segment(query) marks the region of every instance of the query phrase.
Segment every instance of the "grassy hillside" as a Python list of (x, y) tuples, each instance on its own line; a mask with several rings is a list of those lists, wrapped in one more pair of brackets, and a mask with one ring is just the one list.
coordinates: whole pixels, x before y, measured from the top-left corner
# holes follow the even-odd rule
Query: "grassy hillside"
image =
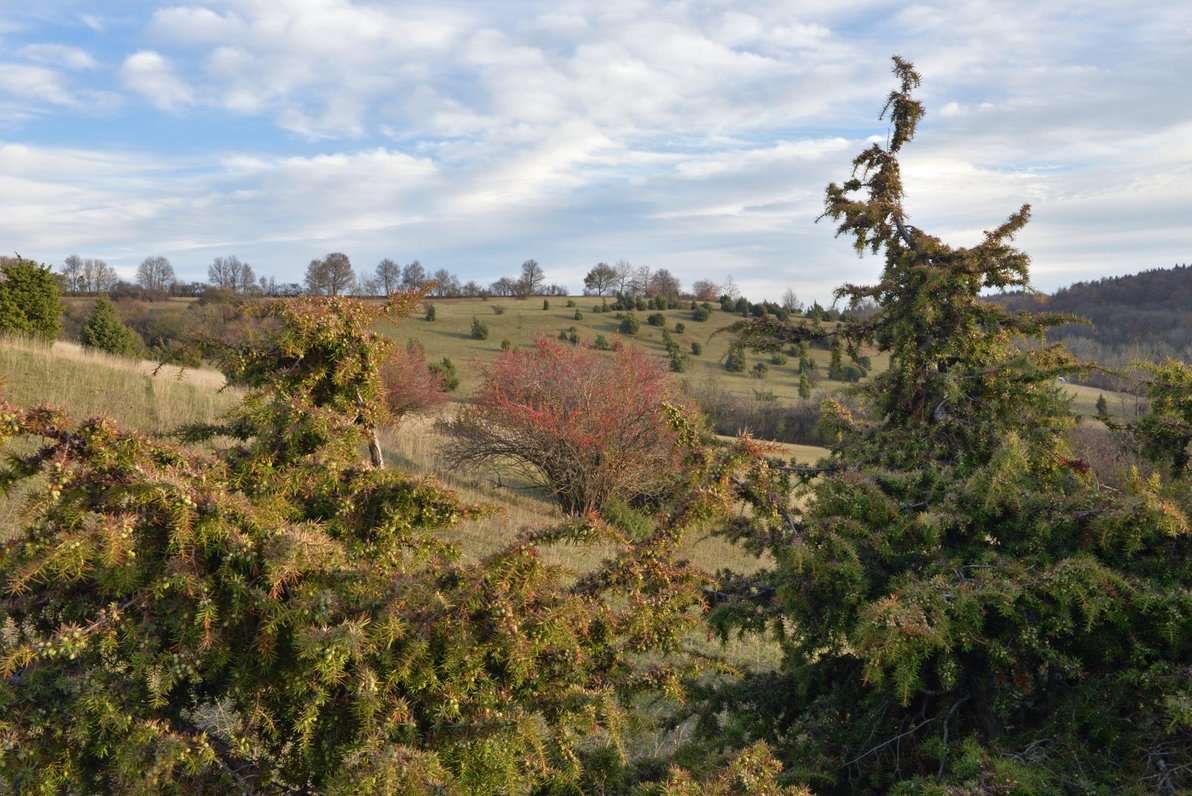
[(107, 416), (124, 427), (149, 432), (163, 432), (182, 424), (210, 419), (235, 405), (240, 396), (233, 390), (219, 391), (225, 382), (221, 373), (209, 370), (163, 367), (154, 376), (155, 362), (133, 361), (81, 349), (77, 346), (59, 342), (52, 346), (19, 339), (2, 339), (0, 343), (0, 385), (7, 400), (18, 405), (48, 404), (67, 411), (72, 417)]
[(1101, 395), (1106, 399), (1108, 412), (1111, 416), (1121, 420), (1129, 420), (1137, 415), (1141, 402), (1139, 397), (1131, 394), (1077, 384), (1066, 384), (1063, 391), (1073, 397), (1072, 408), (1074, 413), (1085, 418), (1093, 418), (1096, 414), (1096, 402)]
[[(481, 366), (500, 350), (503, 339), (516, 347), (544, 335), (554, 338), (574, 327), (581, 344), (591, 344), (601, 334), (611, 343), (618, 338), (639, 344), (661, 357), (666, 356), (661, 327), (648, 325), (646, 318), (659, 310), (634, 312), (641, 329), (634, 337), (618, 335), (619, 313), (592, 311), (602, 300), (594, 297), (551, 297), (549, 309), (543, 310), (543, 298), (433, 299), (437, 319), (432, 322), (418, 316), (396, 325), (384, 323), (380, 329), (402, 343), (415, 339), (422, 343), (429, 361), (449, 357), (458, 369), (462, 380), (457, 395), (468, 396), (477, 385)], [(696, 385), (714, 378), (735, 395), (751, 396), (757, 391), (772, 392), (778, 400), (798, 400), (798, 358), (788, 358), (784, 365), (773, 364), (765, 355), (747, 354), (747, 370), (757, 362), (766, 362), (769, 372), (763, 380), (744, 373), (729, 373), (723, 366), (733, 336), (722, 330), (742, 319), (742, 315), (725, 313), (716, 304), (706, 322), (695, 321), (689, 308), (661, 311), (671, 336), (689, 358), (688, 368), (680, 377)], [(489, 333), (486, 340), (475, 340), (470, 336), (473, 317), (487, 325)], [(811, 355), (819, 366), (820, 375), (826, 374), (830, 358), (827, 350), (812, 350)], [(701, 355), (691, 355), (691, 342), (698, 342), (703, 348)], [(818, 392), (840, 386), (824, 379)], [(875, 356), (874, 367), (881, 368), (885, 363)], [(684, 324), (684, 332), (676, 332), (676, 323)], [(576, 307), (565, 306), (571, 300)], [(575, 319), (577, 309), (582, 317)]]

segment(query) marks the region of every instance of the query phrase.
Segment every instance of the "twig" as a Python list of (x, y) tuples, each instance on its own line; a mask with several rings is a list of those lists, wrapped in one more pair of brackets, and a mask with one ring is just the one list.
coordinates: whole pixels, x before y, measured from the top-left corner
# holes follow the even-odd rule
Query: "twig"
[(937, 777), (942, 777), (945, 771), (947, 759), (949, 732), (949, 721), (963, 703), (969, 700), (970, 696), (966, 695), (954, 703), (944, 718), (943, 723), (942, 746), (940, 765)]

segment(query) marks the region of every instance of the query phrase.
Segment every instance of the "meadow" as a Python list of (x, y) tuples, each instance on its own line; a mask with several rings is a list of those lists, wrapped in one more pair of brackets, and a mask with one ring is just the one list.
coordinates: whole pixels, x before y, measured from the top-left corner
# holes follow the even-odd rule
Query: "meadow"
[[(73, 417), (106, 416), (123, 429), (159, 436), (183, 424), (213, 420), (236, 405), (243, 393), (225, 386), (222, 374), (214, 370), (156, 366), (152, 361), (134, 361), (82, 349), (70, 343), (45, 344), (10, 338), (0, 340), (0, 395), (15, 405), (45, 404), (66, 410)], [(463, 521), (441, 532), (441, 538), (457, 546), (464, 560), (477, 560), (511, 541), (520, 530), (547, 526), (563, 519), (558, 508), (543, 491), (496, 471), (466, 472), (444, 468), (436, 455), (444, 437), (435, 429), (436, 416), (415, 416), (382, 431), (381, 440), (387, 465), (437, 480), (457, 491), (466, 502), (496, 507), (495, 513)], [(709, 573), (723, 568), (747, 574), (768, 563), (707, 532), (698, 532), (687, 539), (680, 554)], [(769, 668), (780, 657), (777, 644), (757, 636), (733, 639), (725, 645), (696, 633), (688, 643), (701, 654), (720, 657), (734, 665)], [(543, 560), (578, 574), (592, 569), (612, 550), (598, 545), (564, 545), (542, 549)], [(23, 497), (35, 484), (0, 498), (0, 540), (6, 540), (16, 526)], [(775, 455), (809, 464), (827, 453), (824, 448), (775, 443)], [(459, 343), (449, 349), (457, 356), (464, 351), (478, 372), (485, 347)], [(437, 336), (423, 335), (429, 347), (453, 339), (436, 326)], [(518, 327), (518, 316), (511, 311), (506, 321), (510, 332)], [(396, 335), (415, 326), (412, 320), (390, 331)], [(519, 325), (526, 330), (537, 317), (528, 313)], [(673, 743), (650, 736), (641, 743)], [(458, 406), (452, 403), (443, 411), (452, 413)]]
[[(542, 336), (553, 338), (574, 331), (581, 345), (591, 345), (601, 334), (610, 343), (631, 341), (660, 356), (667, 356), (662, 330), (667, 330), (687, 358), (687, 366), (680, 378), (695, 387), (713, 380), (735, 395), (752, 398), (757, 392), (770, 393), (776, 400), (798, 400), (798, 358), (788, 356), (784, 365), (774, 364), (769, 356), (747, 352), (745, 372), (728, 372), (723, 365), (734, 338), (726, 329), (743, 318), (741, 314), (723, 312), (715, 302), (706, 321), (696, 321), (688, 305), (681, 309), (634, 311), (641, 327), (636, 335), (620, 335), (621, 312), (593, 312), (603, 303), (600, 297), (550, 297), (548, 310), (542, 298), (428, 299), (423, 306), (434, 305), (435, 321), (427, 321), (424, 314), (396, 323), (382, 322), (379, 330), (402, 343), (416, 340), (424, 346), (428, 361), (450, 358), (459, 371), (461, 382), (457, 396), (468, 396), (479, 382), (483, 365), (500, 351), (503, 340), (516, 347)], [(812, 349), (809, 353), (821, 375), (827, 372), (831, 354), (825, 349)], [(473, 317), (488, 326), (488, 337), (483, 340), (474, 339), (471, 334)], [(768, 373), (764, 379), (752, 377), (748, 371), (757, 362), (767, 363)], [(649, 325), (646, 318), (659, 312), (665, 317), (665, 327)], [(813, 399), (819, 398), (833, 383), (825, 380)], [(692, 342), (703, 346), (700, 355), (692, 355)], [(883, 368), (884, 360), (874, 356), (874, 368)], [(682, 324), (683, 332), (676, 331), (676, 324)]]
[(75, 417), (106, 416), (122, 426), (151, 433), (162, 433), (182, 424), (207, 420), (229, 409), (239, 401), (240, 392), (224, 388), (225, 380), (220, 372), (204, 369), (187, 369), (145, 361), (133, 361), (86, 349), (70, 343), (57, 342), (52, 345), (10, 337), (0, 342), (0, 379), (6, 399), (16, 405), (46, 404), (67, 410)]

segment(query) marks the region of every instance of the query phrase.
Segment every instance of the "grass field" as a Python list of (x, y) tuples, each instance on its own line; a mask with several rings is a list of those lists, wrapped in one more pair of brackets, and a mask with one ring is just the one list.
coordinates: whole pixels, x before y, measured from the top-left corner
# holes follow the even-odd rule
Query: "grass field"
[[(48, 344), (21, 339), (0, 338), (0, 395), (13, 404), (27, 406), (46, 404), (62, 410), (75, 419), (97, 416), (110, 418), (123, 428), (149, 433), (162, 433), (186, 423), (210, 420), (237, 404), (239, 392), (220, 389), (224, 382), (222, 374), (208, 370), (188, 370), (181, 373), (178, 368), (163, 368), (154, 375), (155, 363), (133, 361), (81, 349), (77, 346), (63, 343)], [(22, 493), (0, 496), (0, 540), (7, 537), (16, 521), (16, 513), (22, 501)], [(25, 483), (24, 490), (35, 488), (35, 484)]]
[(1139, 397), (1126, 393), (1121, 393), (1082, 385), (1068, 384), (1063, 386), (1064, 392), (1072, 396), (1072, 408), (1074, 413), (1084, 418), (1092, 418), (1096, 416), (1096, 403), (1099, 397), (1105, 396), (1109, 415), (1120, 420), (1128, 420), (1136, 416), (1141, 401)]
[(18, 339), (2, 339), (0, 343), (0, 387), (7, 400), (18, 405), (47, 404), (66, 411), (74, 418), (105, 416), (128, 428), (155, 433), (163, 432), (185, 423), (208, 420), (237, 404), (240, 395), (234, 390), (219, 391), (225, 382), (221, 373), (210, 370), (163, 367), (154, 376), (155, 362), (134, 361), (82, 349), (75, 345), (59, 342), (52, 345)]
[[(430, 299), (436, 310), (436, 321), (428, 321), (421, 315), (396, 323), (381, 322), (380, 331), (403, 343), (415, 338), (424, 346), (429, 362), (449, 357), (459, 370), (461, 381), (457, 396), (468, 396), (478, 383), (482, 365), (500, 351), (503, 339), (516, 346), (528, 343), (542, 336), (555, 337), (574, 326), (581, 344), (590, 344), (601, 334), (611, 343), (617, 338), (640, 345), (662, 357), (666, 356), (661, 327), (649, 325), (645, 319), (659, 310), (635, 311), (641, 330), (633, 337), (618, 335), (619, 313), (592, 311), (602, 300), (597, 297), (551, 297), (546, 311), (541, 297), (526, 299), (500, 298), (487, 299)], [(798, 358), (788, 358), (784, 365), (771, 364), (767, 355), (747, 353), (747, 370), (757, 362), (766, 362), (769, 371), (765, 379), (725, 371), (724, 360), (734, 337), (725, 331), (731, 324), (744, 319), (738, 314), (724, 313), (716, 303), (707, 321), (695, 321), (689, 308), (661, 311), (672, 337), (689, 357), (688, 369), (679, 377), (697, 386), (712, 377), (734, 394), (750, 397), (757, 392), (772, 392), (778, 400), (796, 400), (798, 395)], [(811, 350), (810, 355), (817, 363), (820, 376), (826, 374), (831, 355), (825, 350)], [(470, 336), (473, 317), (487, 325), (489, 333), (486, 340), (475, 340)], [(818, 396), (841, 385), (824, 379), (816, 391)], [(704, 352), (697, 356), (691, 354), (691, 342), (701, 343)], [(874, 357), (874, 368), (884, 368), (884, 358)], [(676, 322), (685, 325), (682, 333), (676, 332)], [(566, 307), (569, 300), (577, 306)], [(575, 319), (577, 309), (582, 317)]]
[[(125, 428), (146, 432), (163, 432), (184, 423), (212, 419), (233, 406), (240, 396), (235, 390), (221, 390), (223, 376), (215, 371), (163, 369), (153, 376), (154, 365), (91, 353), (61, 343), (50, 346), (17, 340), (0, 340), (0, 379), (6, 399), (19, 404), (47, 403), (68, 409), (73, 416), (106, 415)], [(419, 417), (382, 433), (382, 442), (389, 465), (440, 480), (470, 502), (499, 506), (500, 513), (460, 523), (442, 532), (445, 539), (457, 545), (467, 560), (475, 560), (513, 539), (520, 529), (548, 525), (562, 518), (548, 495), (494, 471), (461, 471), (444, 468), (436, 456), (444, 440), (434, 427), (435, 418)], [(396, 326), (387, 323), (385, 331), (402, 342), (413, 336), (423, 341), (429, 358), (452, 357), (464, 377), (459, 396), (466, 396), (477, 382), (480, 365), (499, 350), (503, 337), (518, 343), (574, 326), (585, 341), (603, 333), (612, 340), (617, 322), (613, 313), (584, 313), (582, 321), (574, 321), (575, 308), (541, 309), (541, 301), (508, 301), (506, 311), (499, 316), (480, 300), (437, 301), (437, 321), (409, 319)], [(730, 346), (728, 334), (714, 334), (740, 317), (715, 311), (707, 323), (692, 322), (688, 310), (674, 310), (664, 313), (673, 332), (675, 322), (685, 322), (688, 331), (675, 337), (690, 351), (689, 342), (697, 339), (705, 345), (705, 355), (694, 358), (689, 378), (718, 377), (727, 388), (749, 396), (757, 389), (769, 389), (789, 399), (796, 395), (797, 377), (791, 367), (771, 366), (770, 378), (764, 381), (725, 372), (720, 359)], [(747, 573), (769, 564), (706, 532), (696, 532), (685, 543), (680, 554), (708, 572), (724, 569)], [(687, 642), (702, 653), (717, 656), (733, 664), (769, 668), (781, 659), (777, 642), (757, 636), (720, 643), (695, 633)], [(589, 570), (612, 551), (598, 546), (561, 546), (542, 550), (544, 561), (578, 572)], [(1069, 384), (1075, 411), (1091, 418), (1101, 391)], [(806, 464), (826, 454), (824, 449), (805, 445), (776, 444), (777, 454)], [(0, 540), (7, 538), (16, 520), (21, 494), (0, 498)], [(660, 329), (643, 323), (637, 341), (663, 355)], [(473, 314), (487, 322), (491, 334), (486, 341), (471, 340), (469, 331)], [(1105, 393), (1112, 413), (1133, 405), (1130, 397)], [(827, 351), (813, 352), (826, 371)]]

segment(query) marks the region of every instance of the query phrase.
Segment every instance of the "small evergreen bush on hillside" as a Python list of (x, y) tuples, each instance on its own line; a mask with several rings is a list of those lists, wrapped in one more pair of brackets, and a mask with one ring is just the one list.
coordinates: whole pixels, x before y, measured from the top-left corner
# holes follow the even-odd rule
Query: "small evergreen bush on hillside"
[(726, 371), (733, 372), (744, 372), (747, 366), (745, 353), (743, 349), (739, 347), (733, 347), (726, 356), (724, 366)]
[(669, 352), (669, 362), (671, 371), (677, 373), (684, 373), (687, 369), (687, 358), (677, 348)]
[(46, 340), (52, 340), (60, 328), (60, 319), (63, 313), (57, 284), (51, 271), (47, 268), (21, 258), (0, 257), (0, 333), (25, 335)]
[(428, 367), (430, 371), (439, 381), (444, 392), (453, 392), (459, 387), (460, 379), (456, 368), (450, 358), (444, 357), (437, 363), (430, 363)]
[(93, 308), (82, 327), (80, 335), (80, 341), (84, 347), (97, 349), (109, 353), (130, 358), (138, 358), (143, 352), (143, 345), (136, 333), (125, 325), (117, 315), (111, 302), (106, 295), (100, 295), (96, 300)]

